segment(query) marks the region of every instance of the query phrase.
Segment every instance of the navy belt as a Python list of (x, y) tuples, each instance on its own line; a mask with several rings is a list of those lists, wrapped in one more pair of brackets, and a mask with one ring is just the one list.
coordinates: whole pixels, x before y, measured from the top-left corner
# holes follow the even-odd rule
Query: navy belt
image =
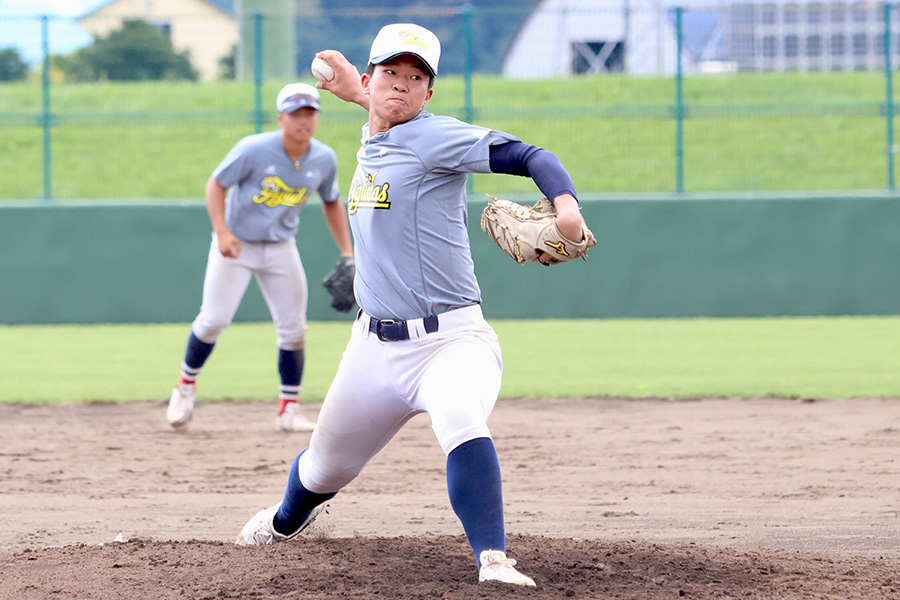
[[(404, 341), (410, 339), (408, 322), (403, 320), (384, 319), (380, 320), (371, 317), (365, 317), (369, 319), (368, 329), (371, 333), (376, 334), (380, 341)], [(438, 318), (435, 314), (423, 318), (422, 321), (426, 333), (433, 333), (437, 331), (439, 327)]]

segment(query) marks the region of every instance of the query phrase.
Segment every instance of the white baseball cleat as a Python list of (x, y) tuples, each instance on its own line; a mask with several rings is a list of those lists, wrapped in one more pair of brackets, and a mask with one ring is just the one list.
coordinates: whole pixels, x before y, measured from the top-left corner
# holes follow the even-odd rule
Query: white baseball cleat
[(168, 423), (174, 428), (179, 430), (187, 427), (192, 418), (194, 404), (196, 393), (196, 385), (184, 384), (179, 383), (174, 389), (170, 398), (166, 415)]
[(516, 561), (507, 557), (504, 551), (486, 550), (480, 554), (480, 561), (479, 582), (490, 581), (496, 581), (524, 586), (537, 587), (533, 579), (521, 573), (514, 568)]
[(312, 432), (316, 424), (299, 413), (299, 408), (296, 402), (290, 402), (286, 404), (283, 412), (276, 417), (275, 422), (275, 430), (285, 432)]
[(244, 526), (234, 542), (238, 545), (252, 546), (269, 545), (289, 540), (296, 536), (310, 526), (324, 507), (324, 505), (317, 506), (297, 531), (289, 535), (283, 535), (274, 530), (274, 517), (280, 505), (279, 504), (256, 513)]

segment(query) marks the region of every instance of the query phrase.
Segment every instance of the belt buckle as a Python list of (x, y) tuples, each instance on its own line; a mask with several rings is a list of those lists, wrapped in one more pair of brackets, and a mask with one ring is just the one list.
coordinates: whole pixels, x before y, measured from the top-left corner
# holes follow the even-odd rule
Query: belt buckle
[(399, 341), (405, 339), (402, 335), (403, 334), (402, 327), (403, 323), (392, 319), (385, 319), (377, 321), (376, 333), (379, 340), (384, 341)]

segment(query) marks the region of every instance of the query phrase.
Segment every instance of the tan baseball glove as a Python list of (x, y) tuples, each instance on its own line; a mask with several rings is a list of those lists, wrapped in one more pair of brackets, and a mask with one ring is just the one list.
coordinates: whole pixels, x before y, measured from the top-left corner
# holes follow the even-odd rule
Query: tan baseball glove
[(564, 262), (580, 257), (586, 261), (586, 251), (597, 243), (592, 232), (584, 225), (583, 230), (583, 239), (577, 242), (564, 237), (555, 224), (556, 209), (550, 201), (543, 197), (532, 208), (489, 195), (490, 199), (482, 213), (480, 223), (483, 230), (503, 251), (517, 262), (523, 264), (527, 261), (539, 262), (538, 257), (547, 252), (552, 256), (550, 263)]

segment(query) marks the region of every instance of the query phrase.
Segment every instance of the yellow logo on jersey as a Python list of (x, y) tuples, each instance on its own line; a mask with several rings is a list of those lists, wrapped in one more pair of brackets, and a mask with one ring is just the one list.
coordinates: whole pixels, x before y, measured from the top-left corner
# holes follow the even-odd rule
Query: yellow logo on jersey
[(389, 194), (390, 183), (386, 183), (376, 186), (374, 182), (377, 172), (369, 174), (363, 173), (358, 167), (349, 190), (347, 207), (348, 209), (348, 214), (355, 214), (360, 207), (376, 209), (390, 209)]
[(284, 183), (279, 177), (271, 176), (262, 180), (262, 190), (253, 197), (253, 201), (258, 204), (263, 204), (269, 207), (273, 207), (281, 205), (290, 207), (295, 206), (305, 201), (309, 198), (308, 187), (292, 188)]
[(544, 241), (546, 245), (554, 249), (559, 255), (564, 256), (570, 256), (566, 249), (564, 242), (552, 243), (548, 241)]

